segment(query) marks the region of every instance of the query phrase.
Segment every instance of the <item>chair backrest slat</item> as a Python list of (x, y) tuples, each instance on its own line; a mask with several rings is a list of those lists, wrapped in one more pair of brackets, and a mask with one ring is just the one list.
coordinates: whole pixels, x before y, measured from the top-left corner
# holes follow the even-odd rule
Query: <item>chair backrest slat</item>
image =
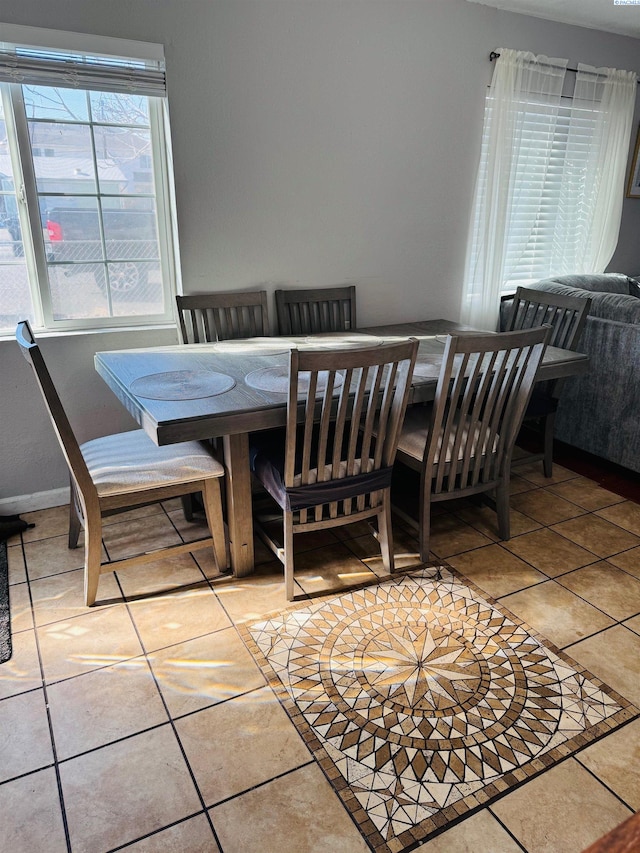
[[(418, 342), (413, 340), (362, 349), (317, 350), (292, 350), (290, 354), (290, 385), (288, 399), (284, 480), (287, 488), (369, 474), (392, 465), (408, 397)], [(340, 502), (342, 515), (351, 514), (354, 503), (359, 510), (364, 508), (367, 497), (366, 493), (340, 500), (329, 497), (326, 503), (315, 506), (315, 521), (338, 516)], [(308, 511), (300, 510), (300, 520), (304, 523)]]
[(266, 291), (252, 291), (205, 294), (177, 295), (176, 300), (182, 343), (201, 343), (270, 335)]
[(279, 335), (302, 335), (356, 330), (356, 300), (355, 285), (341, 287), (286, 290), (275, 290), (275, 300)]
[(574, 349), (578, 344), (592, 300), (544, 291), (538, 291), (532, 288), (518, 287), (510, 311), (505, 323), (505, 331), (521, 330), (549, 324), (552, 329), (549, 345), (566, 349)]
[(511, 454), (533, 386), (536, 373), (552, 328), (545, 326), (532, 329), (506, 333), (452, 336), (448, 337), (432, 410), (431, 424), (423, 461), (425, 480), (431, 481), (434, 494), (473, 488), (481, 484), (495, 481), (510, 463)]

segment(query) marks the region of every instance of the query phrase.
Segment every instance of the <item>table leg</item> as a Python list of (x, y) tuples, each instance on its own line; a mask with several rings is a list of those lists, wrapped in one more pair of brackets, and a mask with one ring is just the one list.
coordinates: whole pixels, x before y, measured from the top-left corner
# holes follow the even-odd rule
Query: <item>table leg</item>
[(249, 448), (248, 433), (227, 436), (223, 437), (224, 461), (226, 473), (228, 531), (229, 529), (231, 566), (235, 577), (242, 577), (254, 572), (254, 556), (252, 510), (251, 478), (249, 462)]

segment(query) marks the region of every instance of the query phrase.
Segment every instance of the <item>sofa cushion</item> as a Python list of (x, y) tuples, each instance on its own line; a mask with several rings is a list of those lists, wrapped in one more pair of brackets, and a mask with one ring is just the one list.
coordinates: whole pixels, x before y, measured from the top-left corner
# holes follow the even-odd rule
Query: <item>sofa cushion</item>
[(537, 283), (534, 289), (543, 291), (552, 292), (585, 299), (591, 298), (591, 304), (588, 316), (634, 324), (640, 324), (640, 300), (633, 296), (628, 296), (628, 288), (624, 293), (608, 292), (598, 292), (564, 285), (549, 279)]
[[(599, 292), (616, 293), (630, 295), (629, 277), (623, 274), (615, 273), (604, 273), (602, 274), (579, 274), (551, 277), (542, 281), (545, 282), (551, 282), (593, 292)], [(533, 286), (538, 290), (538, 284)]]

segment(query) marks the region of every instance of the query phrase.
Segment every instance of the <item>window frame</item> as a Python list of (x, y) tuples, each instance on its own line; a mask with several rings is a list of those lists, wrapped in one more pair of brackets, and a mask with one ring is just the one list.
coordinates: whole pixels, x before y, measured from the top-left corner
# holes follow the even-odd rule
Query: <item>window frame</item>
[[(151, 314), (128, 314), (120, 316), (54, 319), (45, 242), (41, 224), (39, 199), (29, 129), (29, 121), (24, 104), (22, 85), (39, 85), (25, 82), (0, 82), (0, 99), (3, 105), (18, 213), (24, 247), (24, 256), (35, 321), (35, 328), (49, 332), (100, 331), (135, 327), (164, 326), (175, 323), (174, 301), (179, 279), (179, 261), (167, 97), (142, 94), (148, 104), (152, 165), (151, 169), (157, 226), (159, 265), (162, 281), (163, 312)], [(22, 46), (29, 45), (33, 50), (46, 49), (80, 51), (145, 60), (151, 58), (156, 61), (163, 56), (162, 46), (158, 45), (26, 27), (3, 27), (2, 41)], [(74, 88), (84, 92), (110, 90), (82, 85)], [(5, 336), (13, 329), (0, 329), (0, 336)], [(101, 194), (97, 185), (94, 197), (99, 201)], [(58, 88), (73, 88), (61, 81)], [(87, 126), (94, 126), (91, 116)]]

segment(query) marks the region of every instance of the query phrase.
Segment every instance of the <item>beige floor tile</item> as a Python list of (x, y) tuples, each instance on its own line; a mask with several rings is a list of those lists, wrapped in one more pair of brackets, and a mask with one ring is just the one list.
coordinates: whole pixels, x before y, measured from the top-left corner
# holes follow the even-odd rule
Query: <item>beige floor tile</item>
[(640, 637), (632, 631), (622, 626), (613, 626), (605, 631), (569, 647), (566, 652), (600, 679), (636, 705), (640, 707)]
[(263, 541), (256, 536), (254, 539), (254, 560), (256, 565), (271, 562), (275, 559), (274, 553), (271, 550)]
[(608, 558), (608, 562), (613, 564), (636, 577), (640, 578), (640, 546), (619, 553)]
[(492, 853), (521, 853), (521, 848), (509, 835), (488, 810), (486, 809), (471, 816), (441, 835), (417, 848), (416, 853), (467, 853), (485, 851)]
[(535, 484), (529, 480), (519, 476), (518, 474), (514, 473), (516, 469), (512, 469), (510, 480), (510, 494), (513, 495), (517, 494), (537, 488), (536, 484)]
[(41, 689), (7, 698), (0, 702), (0, 782), (44, 767), (53, 763), (53, 754), (43, 690)]
[(591, 635), (613, 624), (615, 621), (554, 581), (548, 581), (544, 583), (502, 598), (501, 602), (513, 613), (557, 646), (561, 648)]
[(218, 599), (208, 585), (204, 581), (197, 585), (178, 590), (165, 592), (145, 599), (139, 599), (129, 603), (130, 610), (146, 652), (174, 645), (231, 626), (230, 620), (224, 611)]
[(145, 506), (129, 510), (103, 518), (103, 527), (109, 526), (113, 524), (118, 524), (145, 518), (152, 515), (164, 514), (160, 503), (156, 503)]
[(27, 578), (22, 545), (16, 545), (7, 547), (9, 585), (26, 582)]
[(497, 598), (546, 580), (546, 576), (542, 574), (497, 544), (494, 544), (449, 558), (448, 562), (463, 575), (476, 584), (492, 597)]
[(203, 710), (175, 721), (176, 728), (206, 805), (210, 806), (311, 761), (311, 756), (294, 726), (270, 689), (264, 688)]
[(377, 576), (344, 544), (336, 542), (323, 548), (301, 552), (295, 551), (295, 579), (299, 587), (309, 595), (317, 595), (349, 588), (360, 584), (374, 582)]
[(60, 763), (60, 773), (73, 853), (94, 853), (111, 849), (198, 812), (201, 805), (172, 728), (167, 725)]
[(601, 509), (623, 501), (622, 497), (602, 487), (595, 482), (585, 477), (577, 477), (571, 480), (549, 486), (548, 491), (576, 504), (589, 512)]
[(36, 628), (46, 682), (49, 683), (123, 661), (140, 655), (143, 651), (128, 613), (123, 605), (115, 605), (96, 612), (91, 611), (68, 620)]
[(58, 759), (62, 760), (138, 732), (167, 722), (167, 714), (145, 658), (140, 657), (118, 665), (93, 671), (49, 686), (47, 692)]
[(577, 756), (577, 760), (584, 765), (619, 796), (634, 811), (640, 810), (640, 719), (636, 719), (581, 752)]
[[(213, 579), (223, 577), (232, 574), (230, 568), (220, 571), (214, 557), (212, 548), (201, 548), (192, 552), (190, 556), (199, 567), (204, 576), (209, 579)], [(255, 566), (265, 559), (262, 554), (257, 552), (254, 547), (255, 559)], [(274, 556), (270, 552), (266, 555), (266, 559), (270, 559)]]
[(624, 622), (625, 626), (636, 633), (640, 634), (640, 615), (633, 618)]
[(632, 814), (621, 802), (574, 759), (568, 759), (537, 777), (495, 803), (491, 809), (520, 842), (529, 853), (578, 853)]
[(194, 520), (190, 522), (185, 519), (183, 511), (179, 508), (167, 512), (172, 523), (177, 529), (184, 540), (188, 542), (194, 541), (208, 537), (210, 534), (207, 522), (204, 516), (194, 516)]
[(103, 528), (103, 541), (111, 560), (115, 560), (180, 543), (182, 540), (166, 515), (162, 513), (148, 516), (141, 519), (115, 523)]
[(575, 478), (579, 475), (577, 473), (557, 464), (553, 464), (553, 470), (552, 477), (548, 478), (544, 475), (543, 466), (541, 461), (537, 461), (517, 467), (517, 474), (523, 478), (539, 486), (545, 487), (571, 479)]
[(186, 553), (135, 566), (125, 570), (117, 571), (117, 576), (126, 597), (131, 598), (138, 596), (153, 596), (159, 593), (177, 588), (202, 582), (203, 577), (199, 567), (190, 554)]
[[(464, 521), (475, 528), (492, 541), (500, 541), (497, 516), (496, 512), (491, 507), (486, 506), (468, 506), (454, 513)], [(540, 528), (540, 523), (516, 510), (510, 509), (510, 535), (514, 537)]]
[(11, 625), (12, 634), (16, 634), (21, 631), (34, 628), (32, 610), (29, 589), (27, 584), (12, 585), (9, 589), (9, 594)]
[(90, 610), (84, 603), (84, 571), (81, 569), (33, 581), (31, 585), (31, 591), (36, 625), (40, 626), (54, 622), (68, 619), (91, 612), (95, 612), (123, 601), (120, 591), (113, 573), (107, 573), (101, 576), (99, 583), (96, 603)]
[(585, 510), (566, 500), (544, 489), (540, 489), (512, 496), (511, 501), (512, 507), (536, 520), (541, 524), (548, 525), (567, 520), (584, 514)]
[(281, 563), (274, 559), (269, 563), (259, 566), (253, 574), (244, 578), (224, 578), (215, 584), (215, 590), (220, 601), (232, 620), (236, 624), (261, 618), (268, 614), (281, 611), (290, 605), (285, 596), (283, 567)]
[(262, 674), (233, 627), (152, 653), (149, 657), (153, 671), (172, 717), (184, 715), (263, 686), (265, 682)]
[(581, 567), (595, 561), (597, 556), (571, 542), (548, 528), (544, 528), (511, 539), (501, 543), (502, 547), (524, 560), (550, 577), (555, 577), (573, 569)]
[(34, 630), (28, 630), (12, 636), (12, 657), (0, 666), (0, 699), (40, 687), (42, 687), (42, 679)]
[(570, 520), (554, 525), (552, 529), (568, 539), (592, 552), (602, 559), (618, 553), (640, 545), (640, 539), (632, 534), (609, 522), (591, 514), (582, 517)]
[(84, 564), (84, 549), (80, 547), (75, 549), (69, 549), (67, 535), (53, 537), (25, 544), (25, 552), (29, 578), (32, 580), (81, 568)]
[(557, 579), (559, 583), (596, 606), (615, 619), (620, 621), (640, 613), (640, 581), (605, 561), (602, 561), (564, 575)]
[(67, 534), (69, 525), (69, 506), (67, 504), (59, 506), (21, 514), (22, 518), (29, 523), (35, 524), (34, 528), (26, 530), (22, 533), (24, 543)]
[(600, 510), (595, 514), (640, 537), (640, 504), (628, 500)]
[(491, 544), (491, 539), (450, 513), (444, 513), (440, 515), (432, 515), (429, 550), (438, 557), (444, 559), (477, 548)]
[[(384, 572), (383, 563), (378, 540), (370, 533), (353, 539), (345, 540), (345, 546), (359, 558), (370, 570), (380, 574)], [(417, 548), (417, 541), (410, 538), (406, 532), (402, 530), (394, 531), (394, 564), (396, 570), (415, 566), (422, 565)]]
[(42, 850), (48, 853), (66, 853), (67, 849), (57, 782), (54, 769), (48, 768), (15, 780), (0, 786), (0, 849), (9, 853), (37, 853)]
[[(367, 520), (336, 527), (330, 533), (334, 542), (336, 540), (343, 542), (372, 534), (371, 529)], [(373, 518), (370, 522), (375, 525), (375, 521)], [(397, 529), (394, 524), (394, 531)], [(328, 540), (325, 544), (329, 544)]]
[(201, 814), (145, 838), (126, 847), (126, 853), (220, 853), (219, 848), (215, 841), (212, 830), (206, 815)]
[(314, 763), (211, 809), (210, 813), (223, 850), (227, 853), (280, 853), (287, 851), (322, 853), (367, 853), (369, 848), (319, 768)]

